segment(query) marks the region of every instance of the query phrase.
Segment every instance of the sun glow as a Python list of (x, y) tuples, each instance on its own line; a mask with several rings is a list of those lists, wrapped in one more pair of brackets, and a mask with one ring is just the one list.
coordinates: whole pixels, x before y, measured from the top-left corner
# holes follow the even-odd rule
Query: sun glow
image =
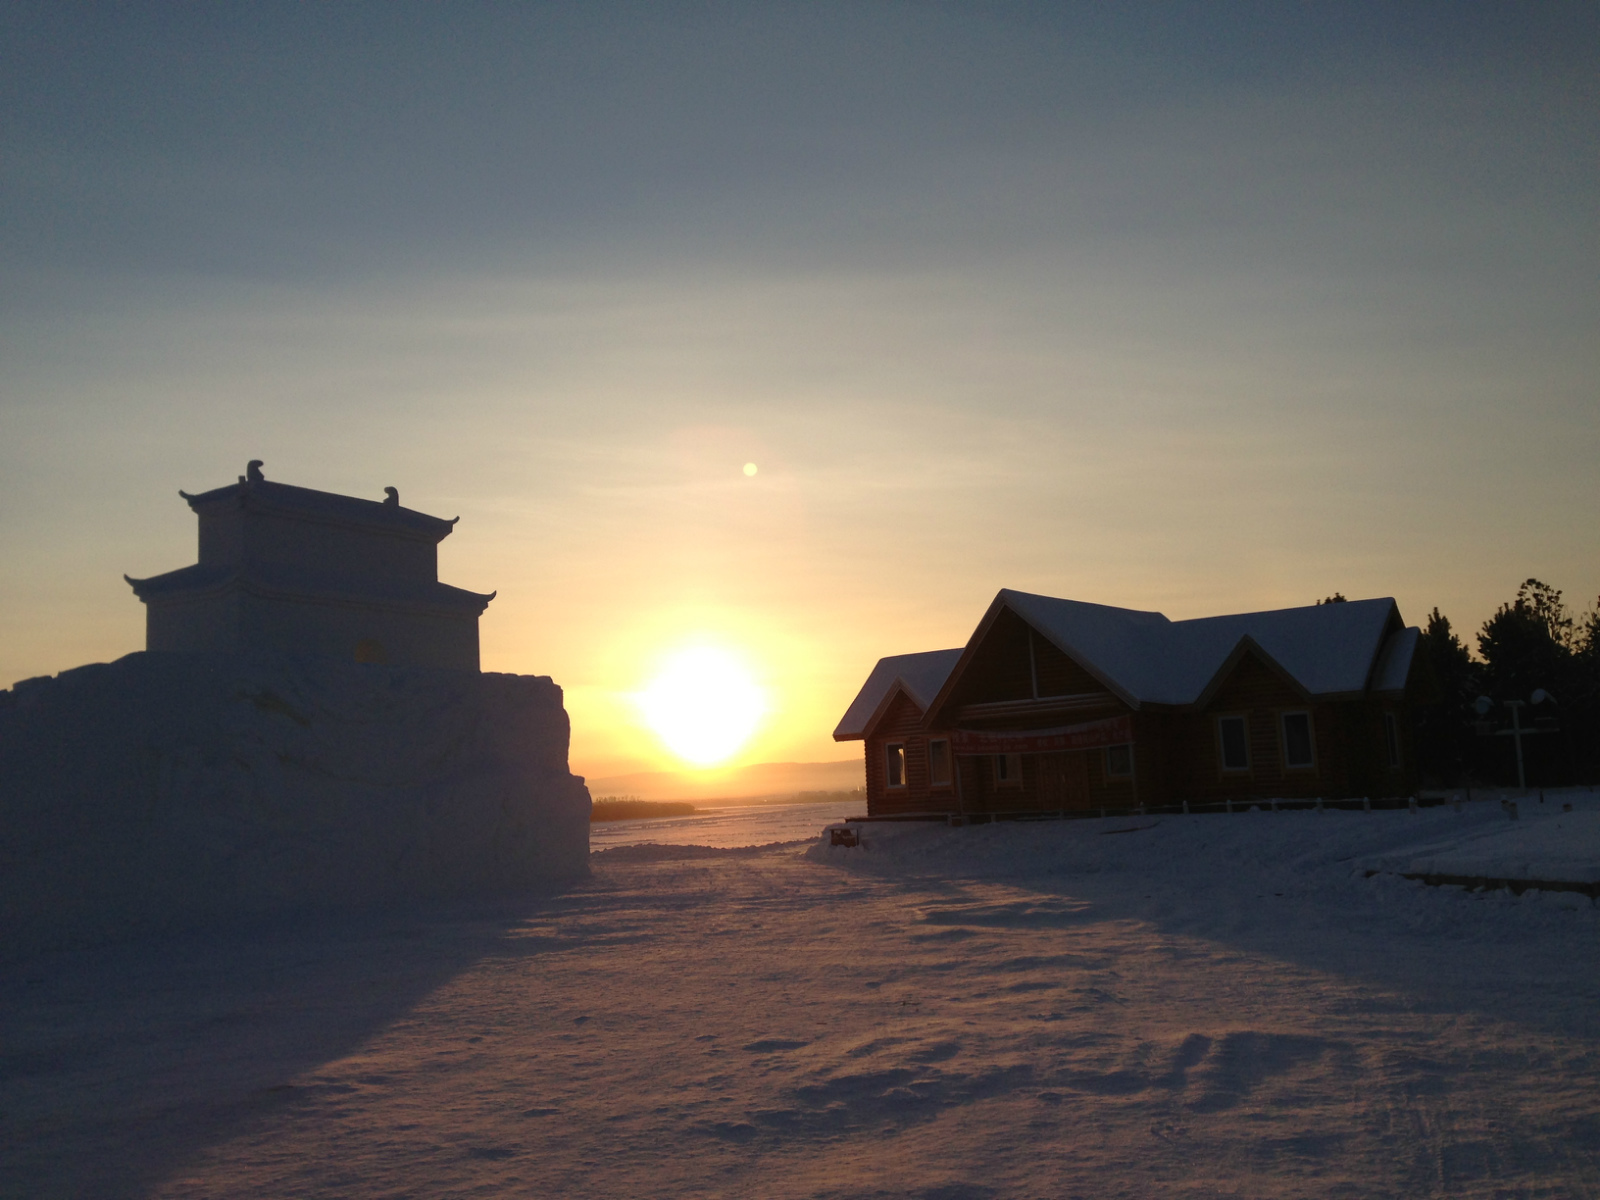
[(638, 696), (638, 703), (649, 726), (673, 753), (698, 767), (715, 766), (732, 756), (752, 735), (766, 712), (766, 698), (738, 657), (728, 651), (714, 646), (691, 646), (669, 656), (648, 686)]

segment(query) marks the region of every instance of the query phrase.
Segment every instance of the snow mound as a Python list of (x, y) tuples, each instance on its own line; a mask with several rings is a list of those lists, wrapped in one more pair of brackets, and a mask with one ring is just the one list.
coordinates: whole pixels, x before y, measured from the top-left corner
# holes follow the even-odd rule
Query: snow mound
[(589, 797), (582, 781), (567, 770), (568, 722), (559, 688), (547, 678), (432, 669), (194, 654), (139, 653), (22, 683), (0, 695), (0, 948), (10, 955), (308, 907), (351, 907), (394, 900), (517, 890), (587, 873)]
[[(809, 859), (868, 874), (908, 879), (1023, 881), (1125, 899), (1130, 912), (1159, 912), (1172, 929), (1206, 937), (1232, 937), (1248, 930), (1286, 942), (1342, 937), (1346, 925), (1394, 922), (1430, 937), (1517, 939), (1546, 924), (1600, 929), (1600, 907), (1582, 890), (1561, 892), (1600, 880), (1600, 795), (1583, 788), (1547, 791), (1544, 805), (1524, 797), (1516, 821), (1495, 802), (1371, 812), (1312, 810), (1008, 823), (962, 827), (916, 823), (860, 823), (860, 846), (833, 846), (826, 834), (804, 852)], [(988, 925), (1031, 927), (1075, 920), (1067, 911), (930, 911), (921, 918), (943, 938)], [(1465, 891), (1461, 886), (1430, 887), (1422, 877), (1528, 884), (1527, 890)]]
[(1436, 875), (1500, 880), (1578, 884), (1600, 884), (1600, 811), (1579, 810), (1516, 821), (1506, 821), (1368, 859), (1369, 868), (1408, 875)]

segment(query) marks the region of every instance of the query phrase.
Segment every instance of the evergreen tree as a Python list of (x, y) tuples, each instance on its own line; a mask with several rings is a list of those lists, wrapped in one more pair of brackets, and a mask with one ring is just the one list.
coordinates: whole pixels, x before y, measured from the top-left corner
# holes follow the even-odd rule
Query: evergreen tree
[(1486, 681), (1495, 700), (1518, 699), (1526, 701), (1533, 690), (1542, 688), (1558, 695), (1567, 679), (1571, 662), (1574, 622), (1563, 603), (1561, 591), (1530, 577), (1519, 587), (1515, 601), (1504, 605), (1485, 623), (1477, 638), (1480, 654), (1486, 664)]
[(1577, 781), (1593, 782), (1600, 778), (1600, 598), (1594, 607), (1575, 624), (1573, 636), (1573, 654), (1566, 696), (1559, 696)]
[(1453, 631), (1450, 621), (1435, 607), (1429, 616), (1417, 647), (1424, 705), (1418, 716), (1417, 731), (1419, 765), (1423, 778), (1437, 786), (1459, 783), (1466, 777), (1474, 748), (1473, 702), (1478, 690), (1477, 672), (1467, 647)]
[(1523, 711), (1521, 722), (1546, 731), (1524, 748), (1530, 761), (1542, 764), (1539, 782), (1593, 780), (1600, 765), (1600, 689), (1597, 668), (1600, 610), (1576, 620), (1563, 603), (1561, 591), (1531, 577), (1522, 584), (1513, 603), (1502, 605), (1477, 635), (1486, 691), (1497, 702), (1513, 700), (1527, 702), (1539, 688), (1553, 697), (1554, 703)]

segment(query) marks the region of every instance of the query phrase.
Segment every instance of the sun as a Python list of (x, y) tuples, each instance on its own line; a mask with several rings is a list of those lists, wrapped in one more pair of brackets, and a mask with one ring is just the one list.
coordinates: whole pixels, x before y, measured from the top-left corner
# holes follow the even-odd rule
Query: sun
[(766, 698), (738, 656), (720, 647), (702, 645), (683, 648), (666, 658), (659, 673), (636, 698), (649, 726), (673, 753), (698, 767), (715, 766), (732, 756), (755, 731), (766, 711)]

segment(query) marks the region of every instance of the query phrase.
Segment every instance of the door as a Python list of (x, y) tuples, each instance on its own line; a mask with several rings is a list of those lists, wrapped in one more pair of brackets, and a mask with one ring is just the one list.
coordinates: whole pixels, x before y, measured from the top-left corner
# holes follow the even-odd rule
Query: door
[(1045, 811), (1087, 809), (1090, 802), (1086, 751), (1071, 751), (1038, 755), (1038, 795), (1040, 808)]

